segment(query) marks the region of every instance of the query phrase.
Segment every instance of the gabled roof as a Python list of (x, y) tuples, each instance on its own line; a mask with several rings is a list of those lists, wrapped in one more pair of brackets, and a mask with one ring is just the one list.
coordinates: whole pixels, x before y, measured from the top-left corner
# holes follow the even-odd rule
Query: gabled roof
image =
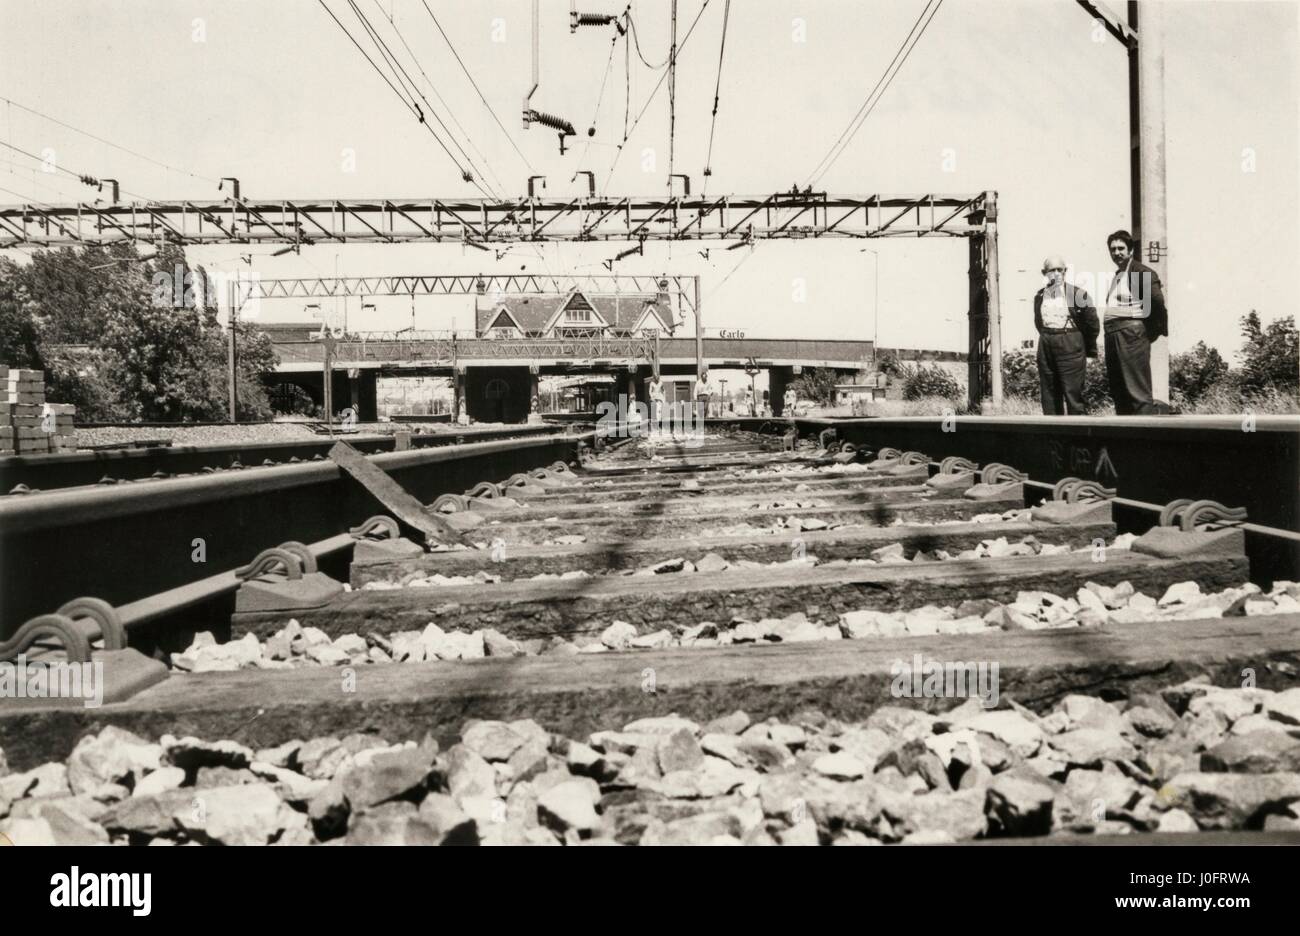
[(507, 327), (521, 330), (519, 324), (511, 314), (509, 309), (503, 306), (491, 320), (486, 329)]
[(481, 334), (487, 330), (489, 323), (497, 317), (498, 310), (505, 308), (522, 331), (530, 333), (544, 331), (547, 323), (565, 296), (511, 296), (499, 302), (479, 306), (476, 311), (476, 322), (477, 332)]
[(599, 328), (610, 327), (614, 324), (602, 316), (599, 309), (578, 290), (572, 290), (563, 299), (544, 328), (544, 332), (549, 332), (556, 327), (567, 322), (561, 322), (562, 316), (570, 309), (591, 311), (594, 320), (578, 327), (588, 327)]
[[(499, 310), (506, 308), (522, 332), (544, 333), (559, 319), (560, 313), (573, 299), (575, 295), (582, 295), (600, 321), (592, 324), (600, 328), (602, 323), (615, 331), (628, 332), (656, 326), (666, 333), (674, 328), (671, 311), (666, 305), (658, 303), (656, 294), (629, 294), (607, 295), (581, 294), (575, 291), (562, 295), (524, 295), (508, 296), (497, 302), (485, 302), (476, 309), (476, 324), (478, 333), (484, 333), (496, 319)], [(646, 319), (647, 302), (653, 305), (653, 317), (659, 322)]]

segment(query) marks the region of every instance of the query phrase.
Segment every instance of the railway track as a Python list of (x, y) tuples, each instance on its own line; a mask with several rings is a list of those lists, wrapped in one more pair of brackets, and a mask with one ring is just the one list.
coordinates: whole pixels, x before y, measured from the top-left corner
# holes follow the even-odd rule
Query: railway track
[[(219, 472), (277, 467), (325, 459), (334, 439), (320, 439), (211, 445), (168, 445), (164, 447), (137, 448), (125, 442), (120, 448), (39, 456), (0, 456), (0, 498), (83, 487), (112, 486), (131, 482), (165, 480)], [(409, 435), (409, 448), (415, 450), (478, 442), (542, 437), (558, 431), (555, 425), (524, 425), (486, 428), (466, 427), (453, 431)], [(371, 454), (398, 451), (395, 434), (364, 434), (348, 436), (339, 435), (361, 450)]]
[[(996, 464), (821, 436), (797, 445), (755, 424), (710, 435), (701, 445), (621, 440), (592, 455), (593, 435), (467, 446), (463, 453), (397, 453), (370, 458), (419, 499), (421, 520), (396, 507), (382, 512), (334, 465), (293, 467), (302, 505), (317, 504), (317, 524), (299, 523), (299, 539), (228, 564), (230, 570), (104, 607), (70, 605), (50, 633), (72, 634), (67, 652), (47, 639), (25, 649), (56, 662), (83, 638), (100, 644), (109, 690), (102, 707), (41, 699), (0, 703), (0, 741), (12, 772), (0, 781), (0, 829), (61, 841), (624, 843), (864, 844), (1093, 838), (1125, 842), (1183, 832), (1300, 841), (1300, 585), (1253, 569), (1246, 543), (1296, 535), (1256, 523), (1235, 505), (1184, 499), (1153, 505), (1078, 477), (1037, 481), (1018, 469), (1014, 451)], [(425, 522), (444, 534), (420, 542)]]

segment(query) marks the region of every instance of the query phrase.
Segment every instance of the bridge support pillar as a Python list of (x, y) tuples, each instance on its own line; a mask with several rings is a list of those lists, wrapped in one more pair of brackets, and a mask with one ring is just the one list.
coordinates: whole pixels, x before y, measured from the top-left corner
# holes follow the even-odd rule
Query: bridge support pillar
[(784, 367), (773, 367), (769, 369), (769, 397), (773, 415), (778, 416), (784, 415), (784, 395), (788, 385), (794, 376), (792, 367), (786, 366)]
[(523, 423), (527, 421), (529, 405), (536, 382), (536, 375), (531, 374), (528, 367), (483, 366), (467, 368), (463, 378), (464, 382), (463, 398), (468, 416), (477, 422)]

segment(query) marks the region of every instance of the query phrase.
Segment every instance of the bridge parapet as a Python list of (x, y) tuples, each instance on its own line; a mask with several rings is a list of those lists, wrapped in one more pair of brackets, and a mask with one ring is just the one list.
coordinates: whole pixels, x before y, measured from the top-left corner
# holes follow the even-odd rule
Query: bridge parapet
[[(399, 365), (417, 363), (448, 367), (458, 362), (518, 360), (521, 364), (549, 361), (567, 361), (575, 363), (599, 361), (650, 363), (655, 352), (655, 339), (648, 337), (617, 337), (597, 336), (557, 338), (451, 338), (449, 333), (414, 333), (369, 333), (336, 342), (335, 361)], [(706, 361), (717, 366), (754, 359), (760, 364), (824, 366), (846, 369), (869, 367), (872, 349), (870, 341), (822, 339), (714, 338), (704, 338), (704, 354)], [(290, 367), (323, 363), (324, 349), (319, 341), (281, 341), (274, 344), (281, 365)], [(695, 360), (694, 338), (660, 338), (658, 350), (661, 362)]]

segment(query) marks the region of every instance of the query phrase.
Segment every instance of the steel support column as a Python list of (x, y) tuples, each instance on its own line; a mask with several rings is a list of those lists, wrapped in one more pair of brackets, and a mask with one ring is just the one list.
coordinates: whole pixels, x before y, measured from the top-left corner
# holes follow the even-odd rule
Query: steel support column
[(238, 415), (237, 410), (237, 325), (238, 315), (237, 286), (232, 281), (228, 286), (228, 307), (229, 311), (227, 327), (228, 333), (228, 361), (229, 419), (231, 423), (236, 423)]
[(990, 373), (990, 391), (993, 405), (998, 408), (1002, 407), (1003, 399), (1001, 325), (997, 236), (997, 192), (985, 192), (985, 210), (984, 265), (986, 288), (988, 324), (988, 350)]

